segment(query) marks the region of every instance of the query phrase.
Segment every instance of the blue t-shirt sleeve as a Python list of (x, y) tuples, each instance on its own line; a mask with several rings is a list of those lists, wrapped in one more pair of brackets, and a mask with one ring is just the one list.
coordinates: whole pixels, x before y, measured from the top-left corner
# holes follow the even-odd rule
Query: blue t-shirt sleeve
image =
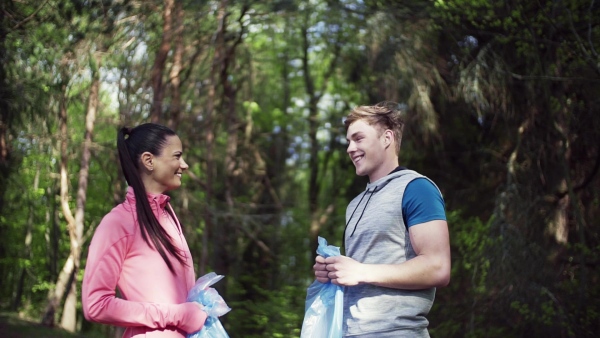
[(445, 204), (440, 192), (432, 182), (425, 178), (417, 178), (410, 182), (405, 189), (402, 205), (402, 210), (404, 221), (407, 227), (435, 220), (446, 220), (445, 208)]

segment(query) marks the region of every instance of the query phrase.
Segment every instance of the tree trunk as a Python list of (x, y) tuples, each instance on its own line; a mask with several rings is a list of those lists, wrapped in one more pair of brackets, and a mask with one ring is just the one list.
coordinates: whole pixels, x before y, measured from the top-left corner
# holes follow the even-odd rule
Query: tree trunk
[[(63, 71), (63, 82), (61, 88), (62, 96), (60, 101), (59, 114), (59, 137), (61, 157), (60, 166), (60, 201), (63, 214), (67, 223), (67, 228), (70, 233), (75, 229), (75, 220), (68, 204), (68, 173), (67, 169), (68, 157), (68, 149), (67, 145), (68, 139), (67, 116), (67, 76)], [(48, 297), (48, 303), (42, 319), (42, 324), (49, 326), (54, 326), (55, 322), (55, 315), (57, 307), (59, 306), (65, 291), (69, 287), (68, 280), (73, 271), (73, 258), (71, 253), (60, 274), (54, 290), (50, 291)]]
[[(71, 254), (73, 257), (74, 265), (73, 278), (77, 275), (80, 266), (81, 246), (83, 237), (85, 208), (87, 199), (87, 192), (93, 133), (94, 125), (98, 107), (100, 82), (99, 73), (100, 63), (93, 58), (90, 60), (92, 72), (92, 80), (88, 102), (88, 107), (86, 115), (85, 132), (79, 175), (76, 203), (76, 209), (74, 223), (75, 227), (69, 229), (71, 248)], [(72, 332), (76, 332), (77, 314), (77, 284), (72, 277), (71, 286), (67, 298), (64, 305), (61, 323), (61, 327), (68, 331)]]
[(54, 290), (50, 290), (48, 298), (48, 303), (43, 315), (42, 320), (42, 324), (48, 326), (53, 327), (55, 323), (55, 317), (56, 311), (70, 283), (71, 277), (73, 275), (74, 267), (74, 263), (73, 258), (70, 254), (63, 267), (63, 268), (59, 274)]
[(89, 170), (89, 164), (91, 156), (91, 147), (94, 123), (98, 106), (100, 81), (99, 76), (99, 63), (92, 59), (91, 63), (92, 75), (85, 128), (85, 137), (83, 145), (76, 201), (76, 211), (74, 217), (69, 206), (68, 151), (68, 121), (66, 103), (67, 96), (66, 89), (66, 84), (63, 84), (63, 96), (61, 100), (59, 116), (61, 157), (60, 170), (60, 193), (61, 209), (66, 220), (70, 239), (70, 254), (58, 277), (55, 289), (49, 292), (48, 303), (42, 319), (42, 324), (54, 327), (55, 313), (65, 293), (67, 293), (61, 320), (61, 327), (68, 331), (76, 332), (77, 300), (77, 289), (76, 278), (80, 263), (81, 247), (83, 241), (84, 219)]
[[(3, 81), (6, 77), (5, 62), (0, 62), (0, 91), (0, 215), (5, 205), (4, 200), (4, 196), (11, 167), (10, 152), (8, 141), (9, 119), (11, 113), (9, 103), (12, 99), (13, 93), (12, 89), (7, 81)], [(5, 15), (5, 11), (0, 11), (0, 55), (3, 59), (6, 54), (5, 41), (7, 32), (5, 28), (5, 22), (8, 23), (8, 20)], [(0, 264), (0, 273), (5, 277), (8, 273), (6, 264)], [(0, 225), (0, 237), (5, 238), (8, 232), (6, 228)], [(0, 257), (7, 257), (7, 253), (4, 245), (0, 245)]]
[(319, 180), (325, 173), (326, 168), (320, 171), (319, 164), (319, 152), (320, 146), (317, 137), (317, 132), (319, 127), (318, 112), (318, 104), (322, 97), (328, 81), (335, 69), (340, 50), (338, 42), (334, 46), (334, 52), (327, 70), (323, 75), (323, 80), (319, 88), (315, 88), (315, 82), (311, 74), (309, 55), (310, 46), (308, 32), (310, 12), (307, 11), (301, 31), (302, 45), (302, 64), (305, 90), (308, 97), (308, 106), (309, 114), (308, 121), (309, 129), (308, 134), (310, 145), (310, 153), (309, 166), (310, 174), (309, 178), (308, 195), (310, 218), (309, 237), (313, 259), (316, 255), (316, 250), (318, 246), (317, 238), (321, 228), (327, 221), (329, 216), (333, 211), (333, 205), (330, 205), (326, 208), (319, 207), (319, 197), (320, 187)]
[[(229, 78), (229, 71), (230, 65), (234, 62), (235, 52), (235, 46), (233, 46), (224, 53), (222, 62), (220, 80), (223, 87), (223, 101), (225, 106), (225, 110), (227, 125), (227, 136), (225, 160), (224, 162), (225, 168), (225, 199), (231, 212), (233, 208), (233, 174), (236, 164), (238, 137), (239, 120), (236, 111), (236, 98), (237, 90), (231, 82)], [(223, 33), (226, 34), (226, 22), (223, 25)], [(225, 49), (225, 46), (221, 46)]]
[[(24, 247), (24, 258), (28, 260), (32, 260), (32, 251), (31, 246), (33, 237), (34, 219), (34, 208), (33, 204), (30, 204), (29, 209), (29, 214), (27, 222), (26, 233)], [(22, 267), (21, 270), (18, 282), (17, 289), (14, 299), (12, 309), (14, 311), (18, 311), (21, 305), (21, 300), (23, 293), (27, 271), (27, 267)], [(36, 169), (36, 173), (34, 178), (33, 191), (35, 192), (39, 189), (40, 166), (37, 162)]]
[(309, 14), (305, 15), (305, 21), (301, 29), (302, 47), (302, 63), (304, 84), (305, 90), (309, 100), (308, 105), (309, 112), (308, 123), (308, 135), (310, 146), (309, 173), (308, 191), (309, 217), (310, 215), (309, 237), (312, 256), (316, 256), (317, 238), (320, 226), (317, 220), (318, 201), (319, 187), (317, 182), (319, 174), (318, 157), (318, 141), (316, 137), (317, 129), (317, 117), (318, 109), (317, 104), (319, 99), (315, 93), (314, 82), (310, 72), (308, 29)]
[[(223, 88), (222, 101), (224, 103), (227, 125), (227, 137), (225, 159), (224, 163), (225, 177), (225, 198), (228, 208), (229, 214), (233, 214), (235, 206), (234, 200), (235, 196), (235, 176), (234, 172), (237, 166), (240, 120), (237, 113), (236, 104), (238, 90), (231, 79), (231, 68), (235, 65), (236, 50), (242, 39), (243, 27), (232, 43), (228, 46), (223, 44), (218, 47), (222, 49), (222, 54), (220, 70), (220, 82)], [(220, 243), (215, 249), (215, 255), (217, 259), (215, 267), (219, 273), (229, 274), (229, 269), (232, 252), (232, 243), (234, 242), (231, 234), (234, 230), (233, 224), (239, 223), (230, 216), (224, 223), (215, 230), (218, 234), (215, 239)], [(228, 35), (227, 29), (226, 14), (222, 26), (221, 33), (223, 36)], [(238, 20), (241, 27), (243, 18), (248, 8), (245, 5), (241, 12)], [(224, 11), (226, 11), (227, 1), (223, 0), (222, 4)], [(220, 287), (224, 293), (226, 284), (225, 284)]]
[[(78, 296), (76, 278), (78, 267), (74, 265), (73, 270), (70, 275), (66, 286), (65, 286), (68, 290), (66, 298), (63, 306), (63, 310), (61, 320), (61, 327), (67, 331), (72, 332), (76, 332), (77, 322), (77, 308)], [(74, 259), (74, 264), (76, 261)]]
[[(210, 86), (208, 92), (208, 98), (206, 116), (206, 197), (204, 217), (205, 229), (202, 235), (202, 252), (200, 270), (201, 275), (205, 273), (208, 265), (208, 244), (213, 239), (218, 237), (212, 231), (219, 231), (217, 227), (213, 229), (213, 215), (210, 207), (212, 202), (214, 171), (214, 155), (213, 153), (216, 124), (214, 120), (215, 115), (214, 111), (217, 97), (217, 77), (223, 61), (227, 12), (227, 0), (222, 0), (220, 3), (217, 18), (218, 25), (216, 35), (215, 50), (210, 72)], [(212, 266), (218, 273), (222, 273), (218, 264), (213, 263)], [(221, 244), (213, 242), (215, 248)], [(216, 254), (212, 253), (213, 260), (216, 259)]]
[[(207, 105), (206, 113), (204, 117), (206, 134), (205, 136), (206, 160), (206, 183), (204, 215), (205, 227), (202, 238), (202, 247), (201, 258), (199, 266), (199, 275), (203, 275), (206, 273), (209, 259), (208, 254), (208, 247), (209, 239), (212, 238), (213, 224), (211, 207), (213, 195), (214, 163), (214, 135), (215, 131), (214, 114), (214, 108), (216, 104), (217, 80), (217, 76), (222, 60), (222, 46), (224, 42), (224, 31), (226, 16), (227, 1), (223, 0), (220, 4), (217, 21), (218, 25), (215, 42), (215, 49), (209, 77), (210, 84), (208, 92)], [(213, 266), (219, 274), (221, 272)]]
[(172, 16), (175, 5), (175, 0), (164, 0), (163, 27), (163, 33), (161, 43), (159, 47), (151, 73), (151, 77), (153, 93), (153, 101), (151, 115), (151, 121), (154, 123), (158, 123), (161, 119), (164, 94), (163, 82), (162, 78), (168, 54), (171, 46), (172, 32)]
[(181, 107), (181, 93), (180, 89), (181, 83), (181, 71), (183, 68), (183, 55), (184, 49), (183, 38), (184, 28), (183, 24), (184, 16), (182, 1), (175, 1), (173, 18), (174, 16), (174, 45), (173, 64), (170, 75), (171, 91), (171, 102), (170, 113), (167, 125), (172, 129), (176, 130), (180, 121)]
[(50, 272), (50, 278), (54, 280), (58, 279), (59, 273), (58, 269), (59, 245), (59, 240), (61, 231), (60, 228), (60, 220), (59, 203), (56, 198), (60, 189), (60, 182), (55, 180), (52, 185), (47, 194), (51, 203), (50, 208), (47, 212), (47, 222), (52, 226), (47, 230), (46, 235), (47, 248), (49, 255), (48, 269)]

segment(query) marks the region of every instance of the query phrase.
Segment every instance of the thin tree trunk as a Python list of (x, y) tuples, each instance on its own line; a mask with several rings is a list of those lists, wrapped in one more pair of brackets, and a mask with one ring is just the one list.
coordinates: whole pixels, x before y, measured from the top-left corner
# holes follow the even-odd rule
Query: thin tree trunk
[(53, 279), (58, 279), (59, 273), (59, 241), (61, 232), (60, 227), (61, 222), (60, 217), (59, 206), (60, 202), (57, 201), (56, 197), (59, 196), (60, 186), (60, 182), (55, 180), (52, 185), (52, 188), (48, 195), (51, 201), (51, 208), (48, 215), (49, 219), (49, 222), (52, 226), (49, 232), (49, 236), (47, 240), (50, 259), (49, 266), (49, 270)]
[(333, 56), (328, 68), (325, 74), (323, 74), (323, 80), (320, 88), (315, 88), (315, 84), (310, 70), (309, 49), (310, 47), (308, 34), (309, 18), (310, 12), (307, 11), (301, 31), (302, 45), (302, 63), (305, 89), (309, 100), (308, 104), (309, 114), (308, 120), (309, 128), (308, 135), (310, 143), (310, 152), (309, 167), (310, 173), (308, 191), (308, 197), (310, 217), (309, 236), (313, 259), (316, 255), (316, 250), (318, 246), (317, 237), (323, 225), (326, 223), (329, 216), (333, 211), (333, 205), (330, 205), (326, 208), (320, 208), (318, 199), (320, 190), (319, 180), (325, 173), (319, 167), (319, 152), (320, 146), (317, 137), (317, 133), (319, 125), (318, 116), (318, 104), (321, 99), (329, 79), (332, 76), (336, 66), (340, 50), (339, 43), (335, 44)]
[[(13, 96), (13, 91), (8, 82), (4, 80), (6, 76), (5, 62), (0, 62), (0, 91), (0, 178), (0, 215), (5, 205), (4, 200), (5, 191), (7, 186), (7, 181), (11, 170), (10, 151), (8, 142), (9, 120), (11, 112), (9, 104)], [(5, 22), (8, 22), (4, 11), (0, 11), (0, 56), (6, 55), (5, 40), (7, 32), (5, 27)], [(6, 264), (0, 264), (0, 272), (4, 277), (8, 273)], [(7, 257), (7, 253), (4, 245), (0, 245), (0, 257)], [(0, 226), (0, 236), (5, 239), (7, 234), (5, 226)]]
[(60, 273), (58, 278), (54, 290), (49, 291), (48, 303), (43, 315), (42, 320), (42, 324), (52, 327), (55, 323), (55, 316), (56, 310), (60, 304), (65, 292), (69, 286), (70, 280), (74, 270), (74, 263), (73, 258), (70, 254)]
[[(59, 138), (61, 155), (60, 168), (60, 201), (63, 214), (67, 223), (67, 228), (71, 234), (75, 226), (75, 220), (68, 204), (68, 173), (67, 169), (68, 157), (68, 146), (67, 109), (66, 105), (67, 97), (67, 75), (63, 73), (64, 78), (62, 86), (62, 96), (60, 101), (59, 114)], [(47, 306), (42, 318), (42, 324), (49, 326), (54, 326), (55, 322), (55, 315), (57, 307), (59, 306), (65, 291), (68, 287), (68, 280), (73, 271), (73, 258), (71, 253), (60, 274), (54, 290), (51, 290), (49, 293)]]
[[(238, 90), (232, 82), (230, 77), (231, 69), (235, 63), (236, 52), (237, 46), (242, 42), (243, 27), (236, 38), (230, 46), (222, 45), (223, 55), (221, 62), (220, 82), (223, 87), (223, 100), (225, 108), (226, 120), (228, 122), (227, 133), (226, 151), (224, 164), (225, 168), (225, 198), (230, 214), (233, 214), (234, 208), (235, 189), (234, 176), (238, 155), (239, 131), (240, 124), (236, 108), (236, 103)], [(220, 226), (215, 231), (219, 233), (215, 240), (222, 244), (215, 248), (215, 255), (217, 259), (215, 267), (220, 273), (229, 274), (229, 263), (231, 255), (231, 249), (232, 236), (230, 235), (234, 230), (230, 225), (238, 223), (230, 217)], [(242, 27), (243, 23), (242, 21), (248, 8), (245, 5), (239, 16), (238, 21)], [(226, 18), (222, 27), (222, 35), (228, 35)], [(221, 287), (222, 292), (226, 292), (224, 283)], [(227, 6), (227, 2), (223, 1), (223, 7)]]
[[(24, 258), (28, 260), (32, 260), (32, 253), (31, 246), (33, 237), (34, 209), (33, 203), (29, 205), (29, 214), (27, 222), (26, 231), (25, 241), (24, 246)], [(17, 311), (21, 305), (21, 300), (23, 293), (25, 282), (25, 277), (27, 273), (27, 268), (22, 266), (19, 278), (16, 292), (12, 307), (13, 311)], [(36, 173), (34, 178), (33, 191), (37, 191), (39, 187), (40, 168), (40, 164), (38, 162), (36, 165)]]
[[(77, 305), (78, 299), (77, 284), (75, 280), (78, 269), (78, 266), (75, 264), (65, 287), (68, 288), (67, 296), (64, 302), (62, 315), (61, 320), (61, 327), (67, 331), (72, 332), (76, 332), (77, 314)], [(78, 262), (74, 259), (74, 263)]]
[[(231, 47), (223, 56), (220, 78), (221, 83), (223, 87), (223, 101), (225, 105), (225, 110), (227, 125), (227, 134), (226, 151), (224, 164), (225, 168), (225, 199), (231, 212), (234, 206), (233, 198), (233, 173), (236, 163), (238, 140), (238, 136), (239, 120), (236, 113), (236, 98), (237, 90), (231, 82), (229, 78), (229, 71), (230, 65), (234, 62), (235, 52), (235, 47)], [(224, 24), (223, 33), (226, 33), (226, 24)]]
[(181, 71), (183, 67), (183, 54), (184, 50), (183, 37), (183, 10), (182, 1), (176, 0), (174, 8), (174, 45), (173, 64), (170, 75), (171, 91), (171, 103), (169, 119), (167, 124), (171, 129), (176, 130), (180, 121), (181, 107), (181, 94), (180, 90), (181, 82)]
[(71, 250), (68, 258), (60, 273), (54, 290), (49, 292), (48, 303), (42, 319), (43, 325), (54, 326), (55, 314), (58, 307), (66, 292), (68, 292), (64, 306), (60, 325), (65, 329), (72, 332), (76, 331), (77, 299), (77, 287), (75, 280), (80, 263), (81, 245), (83, 241), (84, 221), (86, 199), (93, 128), (98, 105), (99, 89), (99, 64), (92, 61), (92, 80), (86, 116), (85, 138), (83, 146), (76, 202), (76, 212), (74, 217), (69, 204), (68, 151), (68, 120), (66, 104), (66, 84), (63, 84), (63, 96), (60, 103), (59, 121), (61, 158), (60, 167), (60, 194), (61, 208), (66, 221), (70, 239)]
[(206, 133), (205, 137), (206, 159), (206, 184), (205, 195), (206, 197), (204, 214), (205, 228), (202, 238), (202, 247), (201, 258), (199, 266), (199, 274), (202, 275), (206, 274), (208, 263), (208, 246), (209, 240), (212, 236), (213, 227), (212, 212), (211, 207), (213, 195), (214, 163), (214, 131), (215, 127), (214, 118), (214, 108), (216, 104), (216, 99), (217, 85), (216, 80), (220, 65), (221, 67), (222, 51), (221, 47), (223, 44), (227, 1), (223, 0), (220, 4), (217, 21), (218, 25), (214, 40), (215, 49), (209, 77), (210, 83), (208, 92), (207, 107), (205, 115), (205, 127)]
[(317, 242), (317, 237), (320, 229), (320, 225), (317, 220), (318, 201), (319, 187), (317, 182), (319, 174), (318, 157), (319, 146), (316, 136), (318, 126), (316, 121), (318, 110), (317, 104), (319, 99), (315, 93), (314, 82), (310, 72), (308, 29), (308, 13), (305, 17), (305, 22), (301, 29), (302, 47), (302, 64), (305, 90), (309, 100), (308, 104), (309, 114), (308, 120), (309, 128), (308, 134), (310, 146), (309, 173), (310, 172), (308, 187), (308, 197), (310, 220), (309, 237), (313, 258), (316, 254)]
[[(73, 278), (77, 274), (80, 265), (81, 247), (84, 229), (84, 221), (85, 209), (87, 198), (87, 192), (92, 141), (94, 126), (98, 108), (100, 80), (99, 73), (100, 63), (91, 58), (92, 80), (88, 102), (88, 107), (86, 116), (84, 144), (83, 145), (76, 201), (76, 209), (74, 223), (75, 227), (69, 229), (71, 248), (71, 254), (73, 257), (74, 265)], [(68, 331), (72, 332), (76, 332), (77, 314), (77, 284), (72, 280), (68, 295), (64, 305), (61, 322), (61, 327)]]
[[(236, 99), (238, 90), (232, 82), (230, 77), (231, 71), (231, 67), (235, 64), (236, 50), (239, 45), (242, 41), (242, 37), (244, 32), (243, 27), (243, 19), (249, 7), (245, 5), (241, 11), (238, 22), (242, 28), (233, 43), (229, 47), (221, 46), (225, 52), (223, 54), (220, 78), (223, 89), (223, 97), (226, 107), (226, 112), (228, 124), (227, 146), (225, 159), (226, 181), (226, 200), (231, 208), (233, 204), (232, 184), (231, 180), (236, 163), (238, 142), (239, 119), (236, 109)], [(227, 34), (227, 29), (226, 22), (223, 22), (222, 35)], [(226, 1), (222, 1), (225, 3), (226, 7)]]
[[(8, 138), (8, 129), (10, 113), (9, 104), (12, 95), (12, 91), (8, 83), (4, 80), (6, 77), (5, 63), (3, 61), (0, 65), (0, 79), (4, 79), (0, 83), (0, 109), (0, 175), (0, 183), (3, 183), (5, 170), (7, 167), (9, 157)], [(7, 34), (4, 23), (5, 17), (3, 11), (0, 11), (0, 56), (4, 56), (6, 52), (5, 43), (6, 34)], [(4, 190), (6, 185), (0, 184), (1, 189), (0, 192), (0, 200), (3, 196)], [(1, 203), (0, 206), (5, 204)]]
[(172, 31), (172, 16), (175, 5), (175, 0), (164, 0), (163, 25), (163, 33), (161, 43), (158, 50), (152, 70), (151, 75), (153, 94), (153, 101), (151, 113), (151, 120), (153, 123), (157, 123), (161, 120), (162, 110), (162, 103), (164, 96), (163, 79), (162, 79), (167, 57), (171, 47)]

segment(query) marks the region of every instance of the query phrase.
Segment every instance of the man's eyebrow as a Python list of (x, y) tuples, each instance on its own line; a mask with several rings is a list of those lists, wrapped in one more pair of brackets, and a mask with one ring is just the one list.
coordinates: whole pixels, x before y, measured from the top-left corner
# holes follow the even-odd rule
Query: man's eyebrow
[(349, 136), (351, 137), (346, 137), (346, 140), (348, 140), (355, 137), (356, 135), (362, 133), (361, 131), (358, 131), (354, 132), (354, 133)]

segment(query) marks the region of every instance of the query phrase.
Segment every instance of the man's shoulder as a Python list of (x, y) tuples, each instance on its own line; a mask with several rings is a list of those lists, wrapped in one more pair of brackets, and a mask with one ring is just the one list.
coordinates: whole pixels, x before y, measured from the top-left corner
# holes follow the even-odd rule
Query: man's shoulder
[(393, 187), (404, 186), (417, 179), (423, 178), (428, 179), (427, 177), (423, 175), (416, 171), (409, 169), (403, 169), (405, 170), (396, 171), (388, 175), (388, 181), (386, 186)]

